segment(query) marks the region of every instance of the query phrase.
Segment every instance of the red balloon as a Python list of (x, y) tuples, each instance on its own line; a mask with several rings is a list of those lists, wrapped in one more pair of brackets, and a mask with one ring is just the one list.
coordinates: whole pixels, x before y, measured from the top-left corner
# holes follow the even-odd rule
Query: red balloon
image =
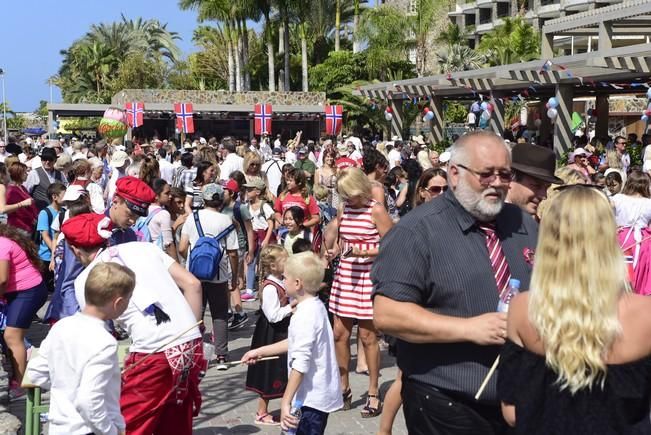
[(392, 110), (390, 106), (387, 106), (385, 110), (385, 112), (390, 113), (392, 113)]
[(492, 111), (494, 107), (492, 107), (494, 106), (490, 103), (487, 104), (487, 109), (488, 111)]
[(424, 108), (424, 113), (427, 113), (431, 110), (427, 107)]

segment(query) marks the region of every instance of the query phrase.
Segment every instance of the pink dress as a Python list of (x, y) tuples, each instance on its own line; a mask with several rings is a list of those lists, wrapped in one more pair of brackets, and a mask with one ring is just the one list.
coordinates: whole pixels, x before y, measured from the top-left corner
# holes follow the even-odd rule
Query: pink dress
[[(374, 257), (346, 257), (342, 256), (333, 281), (328, 309), (334, 314), (341, 317), (369, 320), (373, 320), (373, 309), (371, 297), (372, 289), (370, 274)], [(369, 200), (362, 208), (352, 208), (346, 204), (344, 208), (339, 227), (340, 249), (344, 252), (353, 247), (363, 250), (378, 248), (380, 240), (380, 235), (372, 218), (372, 208), (377, 203), (373, 200)]]

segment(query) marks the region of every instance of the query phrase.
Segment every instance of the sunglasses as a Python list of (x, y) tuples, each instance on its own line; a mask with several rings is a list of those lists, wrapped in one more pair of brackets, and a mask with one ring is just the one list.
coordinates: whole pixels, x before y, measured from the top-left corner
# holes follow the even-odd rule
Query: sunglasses
[(423, 189), (427, 191), (432, 195), (437, 195), (441, 193), (441, 192), (445, 192), (448, 190), (448, 186), (447, 185), (445, 186), (431, 186), (427, 188), (425, 188)]

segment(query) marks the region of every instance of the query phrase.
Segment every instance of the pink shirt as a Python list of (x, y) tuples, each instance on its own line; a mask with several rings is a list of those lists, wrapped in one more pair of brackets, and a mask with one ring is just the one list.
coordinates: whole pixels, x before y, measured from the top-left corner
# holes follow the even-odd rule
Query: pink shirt
[(36, 267), (32, 264), (24, 251), (17, 243), (10, 239), (4, 237), (0, 237), (0, 261), (9, 261), (9, 272), (5, 286), (6, 293), (25, 290), (33, 288), (42, 282), (42, 276)]

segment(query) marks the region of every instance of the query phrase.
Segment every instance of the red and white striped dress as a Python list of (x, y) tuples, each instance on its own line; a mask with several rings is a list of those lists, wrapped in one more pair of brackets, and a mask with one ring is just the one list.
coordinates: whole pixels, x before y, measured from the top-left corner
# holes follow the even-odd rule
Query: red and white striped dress
[[(371, 297), (372, 285), (370, 274), (374, 257), (346, 257), (342, 256), (332, 284), (329, 306), (329, 310), (334, 314), (342, 317), (360, 319), (373, 319), (373, 309)], [(377, 203), (373, 200), (369, 200), (362, 208), (353, 208), (346, 204), (344, 208), (339, 227), (339, 236), (342, 253), (352, 247), (362, 250), (378, 248), (380, 240), (380, 235), (372, 218), (372, 208)]]

